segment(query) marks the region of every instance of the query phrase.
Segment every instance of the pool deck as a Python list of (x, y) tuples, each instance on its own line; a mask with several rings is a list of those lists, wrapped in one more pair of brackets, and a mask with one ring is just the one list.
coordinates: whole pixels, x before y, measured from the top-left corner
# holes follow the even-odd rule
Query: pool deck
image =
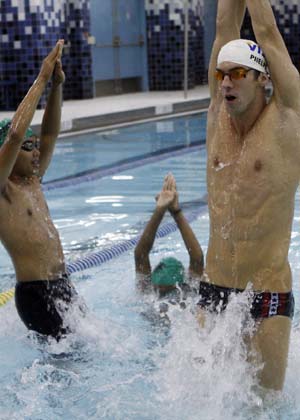
[[(62, 121), (61, 132), (70, 132), (131, 122), (146, 119), (194, 111), (207, 108), (209, 101), (209, 93), (208, 86), (204, 85), (188, 91), (185, 99), (183, 91), (162, 91), (134, 93), (108, 96), (82, 100), (72, 100), (64, 101), (62, 109)], [(37, 110), (31, 124), (38, 130), (42, 120), (43, 110)], [(14, 111), (0, 112), (0, 119), (13, 117)]]

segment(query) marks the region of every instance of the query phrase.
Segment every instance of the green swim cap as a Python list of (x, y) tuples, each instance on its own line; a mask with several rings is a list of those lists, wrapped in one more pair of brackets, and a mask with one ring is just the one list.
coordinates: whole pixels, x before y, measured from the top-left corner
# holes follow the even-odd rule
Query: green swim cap
[(163, 258), (160, 263), (156, 266), (151, 275), (151, 280), (154, 285), (161, 286), (173, 286), (177, 283), (181, 284), (184, 280), (184, 267), (182, 263), (175, 258), (171, 257)]
[(0, 121), (0, 147), (1, 147), (5, 140), (10, 126), (11, 120), (7, 118)]
[[(12, 120), (7, 118), (0, 121), (0, 147), (1, 147), (5, 140)], [(24, 140), (25, 138), (25, 140), (33, 136), (34, 134), (34, 133), (30, 126), (26, 131), (25, 134)]]
[(34, 133), (31, 127), (28, 127), (25, 133), (24, 141), (25, 140), (26, 140), (35, 135), (34, 134)]

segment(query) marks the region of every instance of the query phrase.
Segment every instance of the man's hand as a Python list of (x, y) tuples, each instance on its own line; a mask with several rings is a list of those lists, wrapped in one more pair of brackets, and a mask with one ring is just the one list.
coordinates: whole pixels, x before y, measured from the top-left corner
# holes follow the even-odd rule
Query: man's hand
[(54, 72), (56, 73), (56, 65), (58, 68), (57, 72), (60, 74), (59, 79), (60, 80), (62, 80), (62, 76), (63, 72), (62, 71), (61, 65), (58, 64), (61, 59), (62, 52), (64, 41), (65, 40), (59, 40), (56, 44), (55, 46), (48, 55), (43, 61), (40, 72), (38, 78), (42, 79), (47, 83)]

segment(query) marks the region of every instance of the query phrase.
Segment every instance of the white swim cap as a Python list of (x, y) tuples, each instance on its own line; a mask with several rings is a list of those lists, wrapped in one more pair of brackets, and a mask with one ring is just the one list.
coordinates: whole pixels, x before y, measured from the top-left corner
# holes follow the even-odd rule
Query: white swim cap
[(263, 73), (268, 73), (266, 60), (262, 50), (260, 46), (254, 42), (250, 40), (242, 39), (238, 39), (229, 42), (222, 47), (219, 53), (217, 61), (217, 65), (218, 65), (224, 62), (231, 62), (249, 67)]

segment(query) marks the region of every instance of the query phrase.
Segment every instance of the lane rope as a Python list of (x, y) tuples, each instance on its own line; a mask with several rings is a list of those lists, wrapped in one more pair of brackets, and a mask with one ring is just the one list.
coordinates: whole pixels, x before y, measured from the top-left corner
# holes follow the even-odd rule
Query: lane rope
[(8, 291), (0, 293), (0, 307), (6, 304), (9, 300), (13, 298), (14, 294), (14, 288), (12, 288), (8, 290)]

